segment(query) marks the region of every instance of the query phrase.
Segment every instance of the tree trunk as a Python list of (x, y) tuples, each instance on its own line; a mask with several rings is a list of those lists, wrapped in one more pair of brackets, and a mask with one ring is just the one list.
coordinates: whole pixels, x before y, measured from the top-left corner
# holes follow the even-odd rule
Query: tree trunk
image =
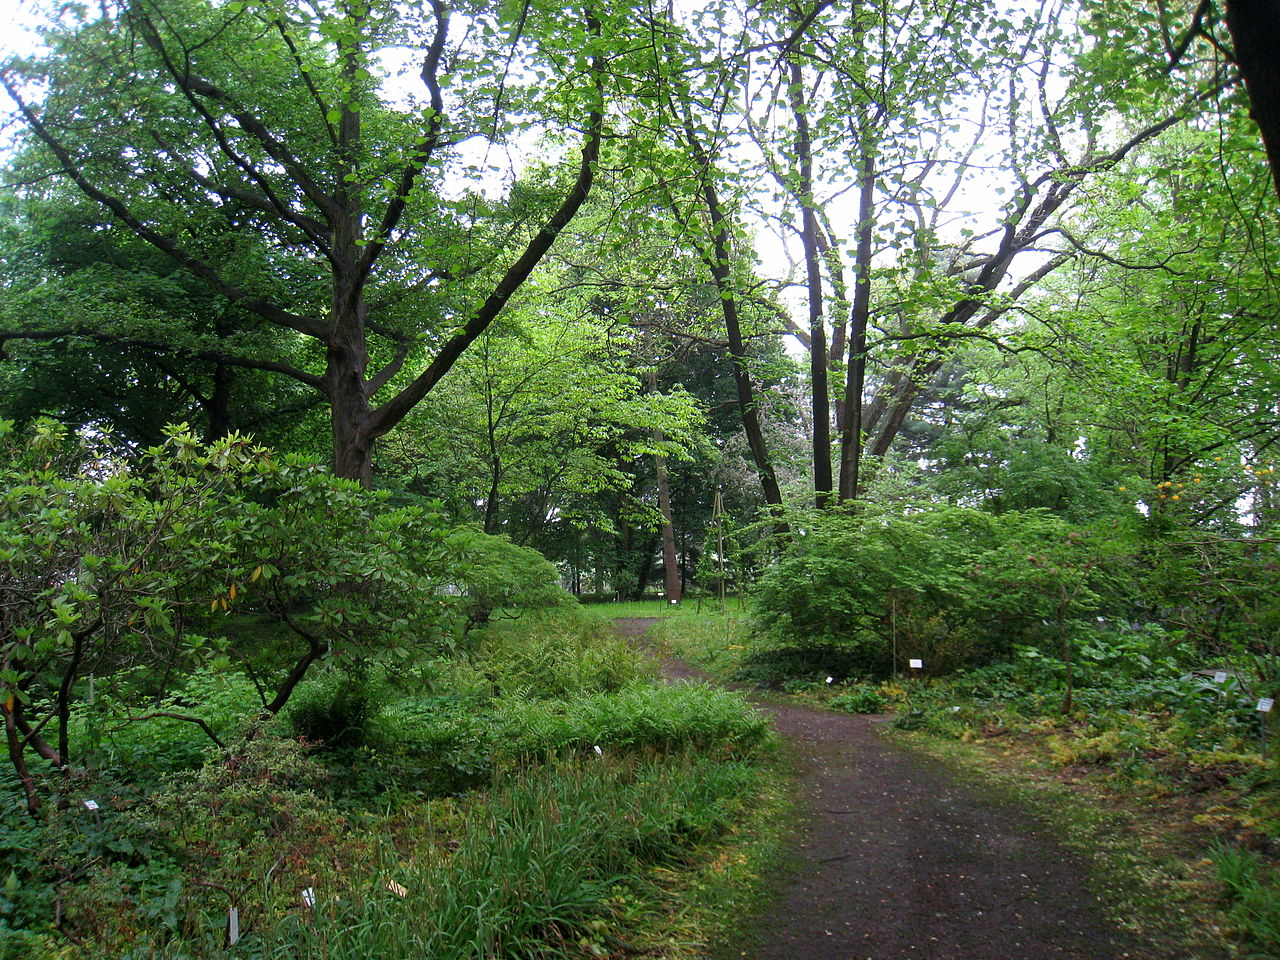
[(831, 445), (831, 416), (828, 377), (828, 359), (820, 252), (818, 248), (818, 227), (813, 190), (813, 166), (807, 109), (804, 100), (804, 77), (800, 63), (793, 61), (790, 65), (790, 94), (792, 110), (796, 121), (796, 145), (799, 186), (797, 198), (802, 207), (802, 245), (804, 251), (809, 321), (811, 399), (813, 435), (812, 439), (815, 503), (820, 509), (828, 504), (832, 490)]
[(204, 406), (207, 419), (206, 439), (211, 442), (226, 437), (231, 431), (230, 405), (232, 386), (234, 379), (234, 370), (230, 365), (223, 363), (214, 363), (212, 388)]
[(1266, 151), (1275, 189), (1280, 197), (1280, 180), (1276, 177), (1280, 168), (1280, 54), (1280, 3), (1275, 0), (1226, 0), (1226, 21), (1232, 40), (1235, 57), (1250, 100), (1250, 115), (1258, 125)]
[[(712, 226), (712, 256), (705, 258), (718, 291), (725, 325), (737, 396), (737, 404), (745, 435), (755, 463), (766, 503), (776, 516), (782, 510), (782, 496), (770, 458), (758, 415), (758, 405), (751, 380), (746, 350), (742, 335), (737, 299), (731, 277), (728, 228), (718, 196), (710, 179), (710, 169), (704, 166), (703, 197)], [(779, 520), (775, 528), (780, 534), (787, 531), (787, 525)]]
[(842, 501), (854, 501), (860, 493), (860, 468), (863, 446), (863, 398), (865, 379), (866, 332), (869, 319), (875, 183), (875, 159), (869, 147), (864, 145), (859, 182), (859, 222), (857, 235), (854, 297), (850, 317), (850, 331), (841, 433), (839, 496)]
[(659, 539), (657, 536), (650, 536), (645, 539), (637, 559), (635, 582), (635, 593), (630, 599), (641, 599), (646, 591), (653, 572), (653, 555)]
[(19, 738), (19, 732), (14, 712), (21, 707), (19, 701), (12, 699), (0, 705), (0, 713), (3, 713), (8, 754), (24, 793), (28, 813), (33, 817), (39, 817), (42, 809), (42, 802), (26, 763), (22, 744)]
[[(656, 478), (659, 508), (662, 518), (662, 533), (665, 593), (668, 603), (679, 603), (681, 599), (681, 578), (673, 527), (668, 475), (665, 456), (655, 455)], [(654, 443), (660, 443), (664, 440), (661, 430), (653, 430)]]
[(330, 400), (334, 454), (334, 471), (337, 476), (356, 480), (367, 488), (371, 486), (373, 441), (369, 437), (368, 425), (370, 410), (364, 380), (366, 358), (363, 340), (334, 338), (327, 349), (326, 392)]

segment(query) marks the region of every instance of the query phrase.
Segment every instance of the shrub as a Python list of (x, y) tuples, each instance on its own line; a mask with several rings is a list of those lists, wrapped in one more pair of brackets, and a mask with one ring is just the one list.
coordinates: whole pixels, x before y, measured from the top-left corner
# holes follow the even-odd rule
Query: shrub
[(371, 727), (382, 708), (386, 693), (379, 683), (371, 679), (367, 671), (330, 670), (322, 676), (312, 679), (292, 698), (287, 713), (294, 734), (307, 740), (321, 742), (331, 747), (345, 748), (358, 746), (364, 743)]
[(1219, 844), (1210, 850), (1210, 859), (1214, 864), (1224, 888), (1229, 914), (1237, 927), (1257, 946), (1273, 951), (1280, 947), (1280, 891), (1269, 871), (1264, 868), (1262, 858), (1255, 852), (1231, 846)]
[(1081, 631), (1083, 621), (1103, 607), (1108, 581), (1104, 562), (1119, 551), (1110, 541), (1094, 537), (1042, 512), (991, 514), (966, 508), (936, 506), (901, 515), (865, 511), (854, 515), (830, 513), (800, 519), (789, 552), (763, 576), (751, 595), (758, 645), (744, 661), (742, 676), (754, 679), (814, 675), (883, 677), (912, 657), (923, 659), (929, 675), (986, 663), (1008, 654), (1013, 643), (1057, 644)]
[(616, 635), (609, 625), (574, 606), (547, 617), (533, 615), (512, 623), (495, 623), (486, 632), (474, 660), (475, 667), (487, 677), (494, 691), (508, 697), (541, 698), (566, 698), (588, 693), (613, 692), (641, 678), (654, 676), (657, 668), (653, 660)]
[[(206, 446), (179, 427), (171, 430), (165, 443), (126, 462), (90, 449), (56, 424), (41, 422), (24, 442), (0, 425), (0, 634), (6, 638), (5, 669), (0, 672), (0, 706), (16, 728), (58, 732), (56, 744), (35, 733), (23, 739), (26, 747), (61, 766), (70, 761), (70, 718), (89, 690), (83, 673), (96, 664), (115, 701), (138, 708), (169, 698), (178, 679), (199, 666), (225, 671), (236, 658), (251, 665), (263, 692), (262, 709), (277, 713), (312, 666), (325, 658), (354, 665), (381, 656), (409, 657), (414, 646), (442, 647), (448, 639), (450, 608), (422, 602), (448, 575), (440, 517), (424, 509), (381, 510), (383, 499), (296, 457), (278, 457), (236, 435)], [(234, 613), (263, 617), (279, 626), (268, 646), (225, 639)], [(10, 754), (33, 814), (42, 805), (23, 750)]]
[(768, 723), (764, 716), (750, 707), (739, 694), (704, 685), (684, 684), (631, 686), (614, 694), (591, 695), (565, 701), (502, 701), (495, 722), (496, 741), (507, 756), (543, 756), (568, 749), (589, 751), (594, 747), (609, 748), (672, 750), (699, 747), (734, 755), (750, 755), (768, 740)]
[(560, 586), (558, 570), (536, 550), (515, 544), (504, 536), (493, 536), (470, 527), (462, 527), (451, 532), (447, 538), (454, 574), (453, 586), (461, 595), (458, 605), (465, 617), (468, 628), (488, 622), (498, 610), (517, 611), (565, 606), (575, 602), (572, 596)]
[(888, 698), (875, 687), (867, 685), (857, 685), (842, 690), (829, 700), (827, 704), (830, 708), (856, 714), (870, 714), (883, 712), (888, 706)]

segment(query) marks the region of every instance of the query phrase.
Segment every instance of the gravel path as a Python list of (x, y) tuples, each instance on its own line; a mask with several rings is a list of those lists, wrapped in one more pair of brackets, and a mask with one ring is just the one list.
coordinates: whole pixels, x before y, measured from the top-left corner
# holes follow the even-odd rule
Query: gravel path
[[(1094, 895), (1085, 887), (1085, 867), (1056, 843), (1048, 829), (1009, 803), (955, 779), (940, 767), (884, 739), (876, 719), (759, 701), (756, 706), (772, 715), (791, 752), (801, 792), (790, 852), (792, 868), (780, 880), (775, 899), (762, 916), (743, 924), (742, 941), (723, 955), (756, 960), (960, 960), (1154, 960), (1155, 954), (1132, 944), (1104, 918)], [(622, 635), (640, 637), (655, 621), (648, 619), (615, 621)], [(665, 661), (662, 672), (673, 679), (696, 678), (699, 672), (677, 661)]]

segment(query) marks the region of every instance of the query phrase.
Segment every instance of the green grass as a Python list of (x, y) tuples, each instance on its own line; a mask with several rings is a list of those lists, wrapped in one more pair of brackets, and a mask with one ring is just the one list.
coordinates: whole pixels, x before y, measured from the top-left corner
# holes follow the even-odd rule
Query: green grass
[[(589, 757), (512, 772), (467, 811), (465, 819), (436, 827), (428, 806), (420, 818), (402, 817), (399, 836), (383, 835), (372, 844), (381, 855), (353, 877), (331, 872), (314, 880), (315, 908), (309, 909), (300, 902), (299, 882), (264, 883), (241, 900), (241, 909), (252, 930), (235, 950), (224, 944), (225, 910), (206, 908), (210, 898), (204, 890), (179, 900), (177, 923), (185, 933), (155, 955), (169, 960), (253, 956), (307, 960), (396, 960), (429, 957), (433, 960), (485, 960), (491, 958), (604, 956), (616, 947), (646, 913), (645, 935), (679, 941), (671, 928), (670, 892), (674, 887), (712, 889), (700, 881), (716, 843), (750, 819), (746, 812), (768, 779), (753, 762), (716, 760), (691, 751), (659, 759)], [(701, 901), (724, 904), (723, 891)]]
[(718, 599), (704, 598), (700, 601), (696, 599), (687, 599), (677, 605), (671, 605), (662, 600), (649, 600), (584, 604), (583, 609), (609, 619), (618, 618), (645, 618), (654, 617), (684, 620), (716, 615), (726, 611), (729, 616), (740, 617), (744, 615), (743, 601), (737, 597), (729, 597), (722, 607)]
[[(575, 613), (563, 621), (536, 617), (494, 624), (465, 659), (422, 664), (407, 673), (370, 673), (367, 711), (340, 669), (321, 674), (300, 693), (298, 720), (310, 731), (339, 730), (338, 744), (319, 748), (289, 739), (287, 718), (248, 744), (209, 754), (186, 752), (190, 724), (135, 725), (115, 731), (113, 772), (129, 778), (146, 774), (147, 790), (97, 783), (91, 788), (106, 799), (98, 822), (73, 803), (50, 823), (13, 836), (31, 855), (17, 864), (19, 894), (0, 893), (0, 957), (117, 958), (362, 958), (588, 958), (627, 953), (635, 942), (651, 957), (692, 960), (707, 940), (732, 927), (777, 844), (785, 795), (766, 723), (736, 694), (704, 686), (655, 684), (652, 659), (616, 638), (600, 615)], [(225, 689), (202, 679), (207, 696), (189, 709), (217, 713), (244, 700), (245, 683), (228, 675)], [(58, 886), (63, 922), (84, 947), (52, 932), (45, 887), (87, 857), (88, 866)], [(226, 944), (227, 908), (237, 905), (243, 938), (233, 950)], [(314, 910), (299, 900), (306, 887), (316, 891)], [(23, 922), (29, 932), (9, 935), (8, 921)], [(679, 610), (670, 622), (706, 620)]]

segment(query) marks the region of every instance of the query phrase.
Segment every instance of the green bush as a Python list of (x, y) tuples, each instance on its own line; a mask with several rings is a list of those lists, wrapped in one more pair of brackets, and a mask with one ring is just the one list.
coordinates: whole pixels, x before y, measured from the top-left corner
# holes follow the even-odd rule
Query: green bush
[[(171, 430), (165, 443), (126, 460), (95, 449), (51, 422), (39, 422), (24, 439), (0, 422), (0, 634), (6, 638), (5, 669), (0, 672), (0, 703), (16, 727), (26, 724), (45, 732), (26, 738), (26, 748), (75, 763), (91, 758), (69, 754), (70, 719), (89, 694), (88, 665), (99, 664), (98, 688), (137, 714), (155, 714), (193, 670), (226, 671), (237, 659), (251, 668), (261, 691), (260, 711), (278, 712), (310, 668), (324, 659), (355, 666), (378, 658), (411, 659), (417, 650), (448, 647), (453, 626), (451, 606), (424, 602), (448, 579), (448, 558), (440, 516), (423, 509), (385, 510), (381, 498), (298, 457), (278, 457), (236, 435), (206, 446), (179, 427)], [(276, 626), (267, 643), (241, 633), (246, 618), (260, 618)], [(42, 803), (35, 790), (26, 797), (33, 814)], [(204, 735), (189, 725), (194, 740)]]
[(677, 750), (694, 746), (734, 755), (750, 755), (768, 740), (768, 722), (762, 714), (751, 708), (739, 694), (709, 686), (692, 684), (632, 686), (613, 694), (590, 695), (570, 700), (534, 702), (515, 700), (501, 702), (494, 723), (500, 749), (508, 756), (542, 756), (566, 750), (625, 749)]
[(869, 508), (855, 515), (832, 512), (796, 519), (796, 534), (786, 554), (767, 571), (751, 593), (757, 639), (739, 674), (745, 679), (778, 683), (787, 677), (884, 677), (911, 658), (922, 659), (930, 676), (1007, 657), (1016, 642), (1051, 647), (1080, 636), (1107, 602), (1112, 584), (1110, 569), (1122, 554), (1117, 545), (1042, 512), (1007, 513), (998, 516), (967, 508), (933, 506), (902, 514), (879, 513)]
[(855, 685), (842, 690), (826, 703), (830, 708), (856, 714), (871, 714), (884, 712), (888, 705), (888, 700), (884, 694), (874, 686), (866, 685)]
[(1265, 868), (1261, 856), (1254, 852), (1237, 847), (1220, 844), (1210, 850), (1210, 857), (1223, 884), (1230, 917), (1243, 934), (1256, 946), (1272, 952), (1280, 948), (1280, 889), (1270, 871)]
[(468, 628), (487, 623), (499, 609), (509, 612), (569, 606), (575, 602), (572, 596), (560, 586), (558, 570), (536, 550), (515, 544), (505, 537), (489, 535), (469, 526), (452, 530), (447, 539), (454, 576), (452, 585), (461, 595), (457, 604), (465, 616)]
[(652, 678), (656, 672), (656, 662), (618, 636), (607, 623), (574, 607), (556, 611), (552, 616), (530, 615), (513, 622), (495, 623), (486, 632), (473, 659), (475, 667), (488, 679), (492, 689), (506, 697), (541, 698), (565, 698), (588, 693), (613, 692), (641, 678)]
[(388, 692), (365, 671), (331, 670), (303, 685), (291, 700), (286, 713), (295, 735), (309, 741), (320, 742), (335, 748), (357, 747), (365, 742), (371, 727), (383, 707)]
[[(404, 861), (375, 864), (360, 883), (338, 887), (316, 884), (317, 909), (305, 916), (279, 907), (263, 911), (274, 920), (243, 940), (238, 951), (270, 958), (306, 957), (457, 960), (563, 955), (565, 946), (591, 934), (593, 921), (607, 919), (611, 898), (639, 882), (649, 866), (677, 861), (696, 845), (729, 831), (755, 790), (758, 773), (749, 766), (685, 756), (654, 761), (560, 763), (514, 774), (500, 781), (487, 801), (476, 808), (446, 847), (421, 835)], [(234, 956), (215, 935), (173, 946), (166, 955)], [(276, 898), (296, 901), (296, 891), (273, 885)], [(407, 891), (403, 899), (387, 888), (392, 880)]]

